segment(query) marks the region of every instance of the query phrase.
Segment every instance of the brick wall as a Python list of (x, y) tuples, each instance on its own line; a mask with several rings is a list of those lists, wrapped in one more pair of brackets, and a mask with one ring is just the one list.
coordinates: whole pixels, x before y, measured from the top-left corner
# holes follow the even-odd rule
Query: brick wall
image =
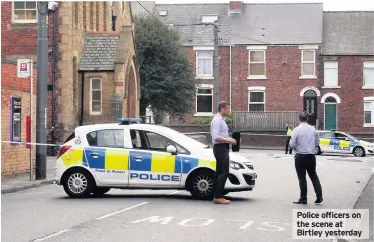
[[(30, 114), (30, 83), (29, 79), (18, 79), (16, 71), (18, 67), (14, 64), (1, 63), (1, 101), (2, 105), (1, 112), (1, 141), (10, 141), (11, 104), (11, 97), (14, 96), (21, 97), (21, 141), (26, 141), (26, 116)], [(25, 147), (25, 145), (13, 144), (2, 144), (1, 156), (2, 176), (4, 176), (29, 172), (30, 167), (29, 164), (30, 150)], [(33, 122), (32, 135), (33, 139), (32, 142), (35, 142), (36, 105), (36, 75), (37, 77), (36, 69), (34, 69), (34, 93)], [(35, 157), (35, 146), (33, 146), (33, 157)]]

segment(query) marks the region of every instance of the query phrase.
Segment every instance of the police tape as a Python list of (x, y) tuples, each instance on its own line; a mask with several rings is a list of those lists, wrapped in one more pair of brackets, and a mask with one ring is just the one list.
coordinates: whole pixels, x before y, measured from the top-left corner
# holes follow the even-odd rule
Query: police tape
[(28, 145), (37, 145), (44, 146), (59, 147), (64, 145), (62, 144), (56, 144), (40, 143), (25, 142), (19, 141), (21, 142), (11, 141), (0, 141), (2, 143), (7, 144), (11, 144)]
[[(254, 136), (264, 136), (281, 137), (287, 137), (287, 135), (270, 134), (265, 134), (249, 133), (244, 133), (240, 132), (241, 135)], [(182, 133), (189, 136), (197, 135), (210, 134), (210, 132), (192, 132), (190, 133)]]

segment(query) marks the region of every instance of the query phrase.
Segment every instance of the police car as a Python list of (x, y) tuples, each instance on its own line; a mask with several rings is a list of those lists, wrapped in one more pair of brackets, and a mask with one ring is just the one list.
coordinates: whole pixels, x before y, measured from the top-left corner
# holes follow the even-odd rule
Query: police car
[[(107, 192), (112, 188), (125, 189), (186, 189), (197, 199), (212, 199), (213, 179), (216, 162), (211, 148), (181, 133), (166, 127), (148, 124), (140, 124), (138, 119), (123, 119), (121, 124), (97, 124), (77, 127), (67, 140), (64, 145), (59, 148), (55, 170), (55, 180), (58, 185), (62, 185), (69, 196), (77, 198), (90, 196), (90, 194), (101, 195)], [(225, 186), (225, 193), (243, 191), (250, 191), (255, 187), (256, 173), (252, 164), (248, 159), (234, 153), (230, 153), (230, 167), (228, 179)]]
[(354, 154), (355, 156), (362, 157), (368, 154), (374, 154), (374, 144), (365, 141), (359, 140), (352, 136), (343, 132), (337, 131), (331, 130), (333, 131), (318, 131), (320, 139), (320, 144), (317, 148), (317, 154), (320, 154), (324, 152), (331, 153), (339, 153)]

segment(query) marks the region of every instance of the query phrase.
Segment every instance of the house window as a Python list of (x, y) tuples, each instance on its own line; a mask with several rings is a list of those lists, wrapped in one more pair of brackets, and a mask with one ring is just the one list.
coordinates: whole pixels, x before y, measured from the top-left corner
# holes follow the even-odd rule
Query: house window
[(265, 110), (265, 91), (257, 90), (249, 90), (249, 100), (248, 111), (251, 112), (264, 112)]
[(12, 21), (15, 23), (37, 23), (37, 2), (31, 1), (14, 1), (13, 4)]
[(93, 115), (101, 115), (102, 111), (102, 79), (98, 78), (94, 78), (90, 79), (90, 114)]
[(374, 87), (374, 61), (365, 61), (364, 64), (364, 86), (370, 87)]
[(209, 50), (200, 50), (196, 51), (196, 72), (198, 77), (212, 77), (213, 75), (213, 51)]
[(315, 78), (315, 50), (302, 50), (302, 68), (301, 73), (302, 77), (311, 77)]
[(205, 23), (213, 23), (218, 21), (218, 15), (205, 15), (207, 16), (202, 16), (202, 21), (200, 22)]
[(200, 87), (197, 89), (196, 100), (196, 113), (207, 113), (212, 114), (213, 112), (213, 88), (211, 87)]
[(265, 50), (249, 50), (249, 65), (248, 67), (249, 73), (248, 77), (252, 79), (252, 78), (256, 79), (257, 78), (265, 78), (266, 74), (266, 63)]
[(374, 97), (371, 98), (366, 98), (364, 99), (368, 99), (364, 101), (364, 124), (367, 125), (374, 125)]
[(338, 85), (338, 62), (336, 61), (328, 61), (324, 62), (324, 86), (327, 87), (337, 87)]

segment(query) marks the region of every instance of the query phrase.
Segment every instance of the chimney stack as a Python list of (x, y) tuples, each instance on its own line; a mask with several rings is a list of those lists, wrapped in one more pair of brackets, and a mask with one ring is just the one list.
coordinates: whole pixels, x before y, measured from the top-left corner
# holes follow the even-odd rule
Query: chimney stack
[(230, 1), (230, 13), (241, 13), (242, 9), (242, 1)]

